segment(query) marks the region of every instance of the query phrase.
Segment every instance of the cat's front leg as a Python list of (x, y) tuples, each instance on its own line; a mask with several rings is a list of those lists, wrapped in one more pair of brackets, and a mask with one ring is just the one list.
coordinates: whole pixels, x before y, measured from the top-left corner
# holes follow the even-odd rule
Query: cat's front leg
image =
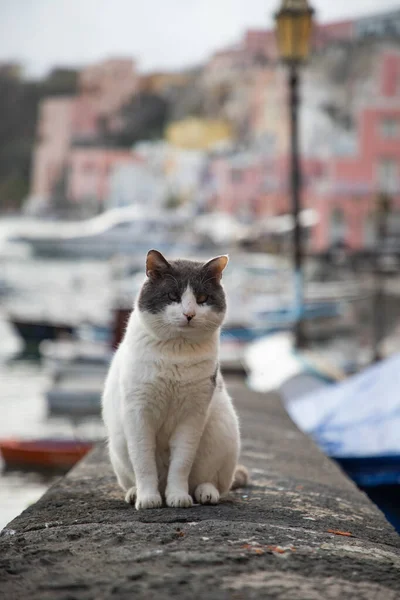
[(125, 432), (127, 441), (129, 457), (132, 463), (135, 475), (136, 483), (136, 497), (135, 506), (137, 510), (141, 509), (156, 508), (162, 506), (162, 499), (158, 489), (158, 478), (155, 454), (156, 448), (156, 441), (155, 430), (148, 416), (142, 411), (135, 411), (135, 413), (127, 414), (125, 420)]
[(166, 499), (166, 504), (171, 507), (190, 507), (194, 504), (192, 498), (189, 494), (189, 487), (188, 480), (200, 441), (203, 428), (198, 418), (189, 420), (179, 424), (171, 438), (170, 443), (170, 462), (165, 495)]

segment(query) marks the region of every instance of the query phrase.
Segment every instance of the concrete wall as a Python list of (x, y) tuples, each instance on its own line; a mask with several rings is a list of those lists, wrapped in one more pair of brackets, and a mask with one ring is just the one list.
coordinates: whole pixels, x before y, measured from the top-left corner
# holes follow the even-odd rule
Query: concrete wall
[(375, 506), (292, 424), (276, 395), (250, 393), (239, 380), (230, 380), (229, 389), (240, 412), (242, 428), (242, 461), (250, 470), (253, 484), (232, 494), (217, 506), (195, 506), (190, 509), (162, 509), (138, 511), (125, 503), (109, 466), (105, 445), (100, 446), (65, 478), (51, 488), (43, 498), (10, 523), (0, 536), (0, 596), (5, 598), (38, 600), (124, 598), (147, 600), (151, 598), (206, 598), (210, 600), (277, 598), (296, 600), (314, 599), (395, 600), (400, 596), (400, 539)]

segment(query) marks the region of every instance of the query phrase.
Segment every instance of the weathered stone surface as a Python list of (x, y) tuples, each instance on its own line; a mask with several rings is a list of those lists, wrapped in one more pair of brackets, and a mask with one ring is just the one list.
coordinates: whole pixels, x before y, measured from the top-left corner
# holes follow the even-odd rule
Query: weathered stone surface
[[(99, 447), (63, 479), (54, 485), (40, 501), (10, 523), (0, 536), (0, 598), (47, 600), (122, 598), (185, 598), (230, 599), (277, 598), (298, 600), (342, 598), (391, 600), (400, 597), (400, 538), (372, 504), (289, 420), (276, 394), (262, 395), (250, 392), (237, 380), (232, 380), (230, 387), (242, 417), (243, 462), (250, 468), (253, 482), (250, 487), (233, 493), (218, 506), (195, 506), (190, 509), (161, 509), (138, 512), (124, 502), (108, 463), (105, 447)], [(329, 530), (352, 533), (352, 537), (333, 534)]]

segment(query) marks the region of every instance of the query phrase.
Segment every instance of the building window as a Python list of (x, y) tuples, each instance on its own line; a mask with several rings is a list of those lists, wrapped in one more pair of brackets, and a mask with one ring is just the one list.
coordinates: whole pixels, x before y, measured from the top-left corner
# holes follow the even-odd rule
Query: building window
[(83, 164), (83, 171), (86, 173), (91, 173), (96, 170), (96, 164), (90, 161), (85, 161)]
[(398, 119), (394, 118), (383, 118), (380, 125), (381, 133), (382, 137), (389, 139), (393, 139), (399, 137), (400, 129), (400, 123)]
[(376, 242), (376, 223), (374, 219), (373, 215), (367, 215), (364, 221), (363, 226), (363, 237), (364, 247), (371, 248), (375, 246)]
[(398, 192), (399, 186), (398, 165), (396, 159), (384, 157), (379, 160), (377, 172), (377, 179), (378, 189), (383, 192), (391, 194)]
[(347, 228), (344, 213), (342, 209), (338, 207), (333, 209), (330, 218), (329, 228), (329, 232), (330, 244), (333, 246), (343, 243), (346, 241)]
[(242, 174), (241, 170), (237, 169), (232, 169), (231, 174), (231, 179), (233, 183), (238, 183), (242, 181)]

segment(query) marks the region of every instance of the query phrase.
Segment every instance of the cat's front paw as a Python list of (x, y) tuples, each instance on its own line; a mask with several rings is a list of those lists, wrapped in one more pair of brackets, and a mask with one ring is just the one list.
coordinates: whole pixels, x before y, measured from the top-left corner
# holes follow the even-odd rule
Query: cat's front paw
[(137, 510), (144, 509), (151, 509), (158, 508), (162, 506), (162, 499), (160, 493), (155, 493), (153, 494), (137, 494), (136, 499), (135, 507)]
[(220, 496), (219, 492), (213, 484), (209, 483), (205, 483), (198, 485), (195, 491), (195, 498), (198, 503), (203, 504), (217, 504), (219, 500)]
[(192, 497), (188, 494), (184, 492), (174, 492), (170, 493), (166, 492), (166, 502), (167, 506), (172, 507), (188, 508), (193, 506), (193, 501)]
[(127, 490), (125, 497), (125, 501), (129, 504), (135, 504), (136, 497), (137, 493), (136, 486), (133, 486)]

